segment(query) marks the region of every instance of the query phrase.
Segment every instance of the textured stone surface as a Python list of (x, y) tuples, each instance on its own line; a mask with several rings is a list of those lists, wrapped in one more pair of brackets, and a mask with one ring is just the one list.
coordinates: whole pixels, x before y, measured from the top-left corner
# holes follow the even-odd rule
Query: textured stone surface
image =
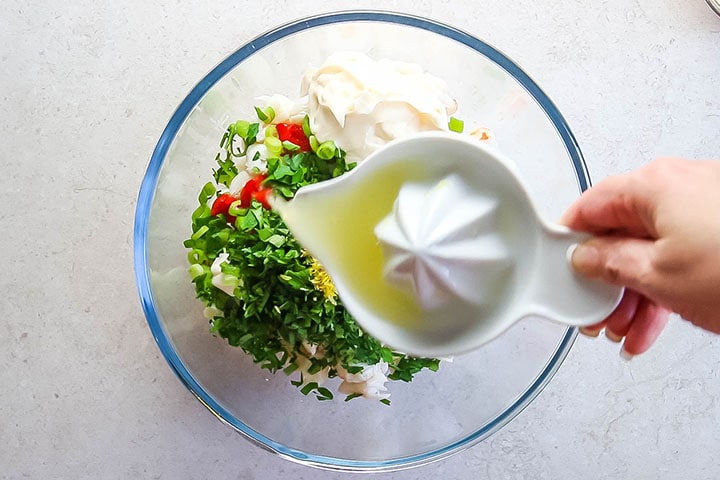
[[(260, 450), (214, 419), (179, 382), (160, 355), (146, 325), (137, 297), (132, 270), (131, 234), (136, 194), (152, 149), (174, 108), (200, 77), (243, 42), (281, 22), (337, 8), (385, 8), (427, 16), (450, 23), (490, 42), (523, 66), (557, 104), (576, 134), (594, 179), (635, 168), (659, 154), (720, 159), (720, 20), (702, 0), (500, 1), (277, 1), (251, 4), (224, 1), (34, 2), (4, 0), (0, 6), (0, 209), (4, 258), (0, 289), (0, 478), (140, 478), (331, 479), (341, 475), (298, 466)], [(628, 363), (619, 360), (618, 347), (604, 339), (579, 339), (564, 365), (543, 393), (522, 414), (491, 439), (449, 459), (419, 469), (377, 476), (381, 478), (634, 479), (717, 478), (720, 462), (713, 448), (720, 443), (720, 340), (675, 319), (649, 353)]]

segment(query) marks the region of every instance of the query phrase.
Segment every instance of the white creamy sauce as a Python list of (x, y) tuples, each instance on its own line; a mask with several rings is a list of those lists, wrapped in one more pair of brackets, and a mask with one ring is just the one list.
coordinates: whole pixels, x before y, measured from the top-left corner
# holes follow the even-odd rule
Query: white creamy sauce
[(387, 142), (419, 132), (434, 130), (447, 130), (449, 115), (455, 111), (457, 103), (448, 95), (446, 82), (423, 71), (417, 64), (388, 60), (374, 60), (364, 54), (355, 52), (341, 52), (331, 56), (318, 68), (308, 70), (303, 79), (301, 93), (306, 96), (311, 128), (320, 141), (333, 140), (346, 152), (351, 161), (360, 160)]

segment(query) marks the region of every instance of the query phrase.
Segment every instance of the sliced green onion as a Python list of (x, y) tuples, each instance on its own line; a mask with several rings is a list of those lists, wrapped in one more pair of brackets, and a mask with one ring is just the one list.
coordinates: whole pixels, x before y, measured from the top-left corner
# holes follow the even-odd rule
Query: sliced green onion
[(317, 150), (320, 145), (319, 141), (318, 141), (316, 136), (312, 135), (308, 137), (310, 146), (313, 152), (317, 152)]
[(263, 110), (256, 106), (254, 108), (258, 119), (264, 122), (267, 120), (267, 116)]
[(207, 225), (203, 225), (195, 232), (191, 235), (191, 239), (196, 240), (200, 238), (206, 233), (209, 231), (209, 227)]
[(337, 148), (333, 141), (326, 141), (319, 145), (317, 149), (316, 153), (318, 157), (324, 160), (328, 160), (332, 159), (335, 155)]
[(188, 253), (188, 263), (193, 264), (200, 263), (208, 259), (204, 251), (198, 249), (194, 249)]
[(243, 215), (247, 212), (247, 209), (241, 206), (242, 202), (241, 200), (237, 200), (233, 202), (229, 205), (228, 212), (229, 216), (237, 217)]
[(264, 143), (265, 147), (267, 148), (268, 152), (271, 156), (280, 156), (283, 150), (284, 144), (278, 137), (272, 137), (274, 136), (268, 137), (266, 136)]
[(276, 138), (278, 137), (277, 127), (273, 124), (269, 124), (265, 129), (265, 138), (271, 137)]
[(241, 136), (241, 137), (246, 138), (247, 135), (250, 127), (250, 123), (248, 121), (242, 120), (238, 120), (234, 125), (236, 133)]
[(223, 286), (228, 287), (237, 287), (241, 285), (241, 282), (239, 278), (233, 275), (224, 273), (216, 277), (218, 282)]
[(199, 195), (198, 199), (199, 203), (204, 204), (216, 193), (216, 189), (212, 182), (207, 182), (203, 187)]
[(202, 275), (206, 274), (204, 266), (203, 265), (197, 264), (192, 264), (190, 268), (189, 269), (189, 273), (191, 277), (192, 280), (194, 280)]
[(193, 221), (211, 216), (211, 209), (203, 202), (192, 214), (191, 218)]
[(464, 121), (461, 120), (454, 117), (450, 117), (448, 124), (448, 126), (449, 130), (454, 132), (461, 133), (463, 132), (464, 128)]
[(271, 123), (275, 119), (276, 113), (272, 107), (268, 106), (265, 111), (266, 115), (267, 115), (268, 119), (266, 123)]
[(269, 106), (264, 109), (260, 109), (259, 107), (255, 107), (255, 109), (258, 119), (267, 124), (273, 121), (275, 117), (275, 113), (274, 109), (270, 106)]
[(299, 150), (300, 148), (299, 146), (289, 141), (283, 141), (282, 144), (283, 148), (288, 151), (293, 152)]
[(304, 134), (308, 137), (312, 136), (312, 132), (310, 126), (309, 116), (305, 115), (302, 122), (302, 127)]

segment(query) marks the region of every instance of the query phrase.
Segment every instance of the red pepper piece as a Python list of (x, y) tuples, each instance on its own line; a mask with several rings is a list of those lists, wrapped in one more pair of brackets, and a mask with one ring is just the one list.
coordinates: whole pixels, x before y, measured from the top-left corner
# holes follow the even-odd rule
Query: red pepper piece
[(223, 214), (228, 222), (234, 223), (235, 217), (228, 214), (228, 211), (231, 204), (238, 199), (231, 194), (225, 193), (216, 198), (212, 205), (211, 210), (211, 215), (215, 216)]
[(288, 141), (296, 145), (300, 148), (300, 151), (309, 151), (311, 147), (308, 137), (305, 134), (303, 130), (302, 125), (298, 124), (282, 123), (278, 123), (276, 126), (278, 134), (278, 138), (282, 141)]
[(255, 192), (253, 196), (256, 200), (262, 204), (264, 208), (270, 210), (271, 206), (269, 202), (269, 196), (272, 191), (272, 188), (266, 187), (265, 188), (261, 188)]
[(242, 189), (240, 194), (241, 206), (244, 208), (250, 208), (254, 195), (261, 187), (262, 182), (265, 180), (266, 176), (262, 174), (257, 176), (250, 179), (245, 185)]
[(247, 182), (241, 191), (240, 195), (241, 207), (248, 208), (251, 206), (253, 198), (257, 200), (262, 204), (264, 208), (269, 209), (271, 208), (269, 202), (269, 195), (272, 190), (271, 188), (262, 186), (262, 182), (266, 179), (266, 175), (260, 174)]

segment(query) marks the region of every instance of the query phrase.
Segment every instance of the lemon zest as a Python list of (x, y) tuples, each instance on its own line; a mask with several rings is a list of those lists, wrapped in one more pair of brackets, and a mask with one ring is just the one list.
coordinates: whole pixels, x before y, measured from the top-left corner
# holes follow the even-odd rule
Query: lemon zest
[(334, 305), (337, 303), (337, 292), (335, 286), (326, 270), (318, 260), (308, 254), (310, 261), (309, 273), (310, 275), (310, 280), (316, 290), (320, 291), (324, 296), (326, 300)]

